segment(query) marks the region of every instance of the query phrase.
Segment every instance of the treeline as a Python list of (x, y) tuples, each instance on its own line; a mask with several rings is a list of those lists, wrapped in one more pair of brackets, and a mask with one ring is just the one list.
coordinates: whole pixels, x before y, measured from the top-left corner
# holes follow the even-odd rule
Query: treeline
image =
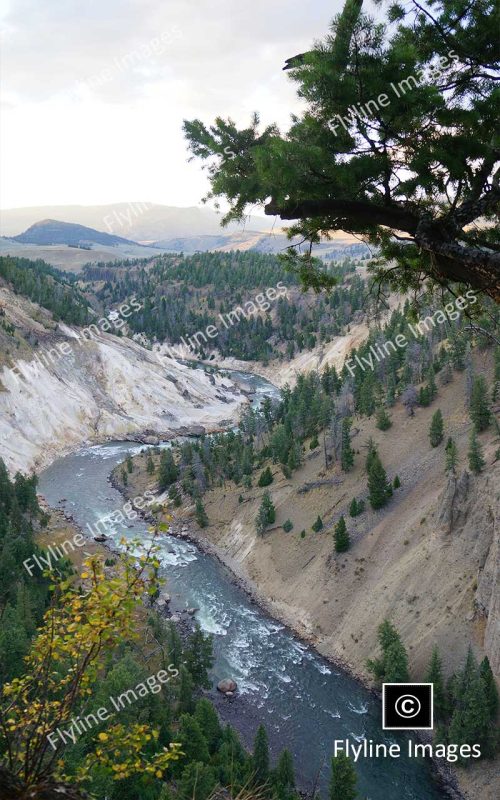
[(48, 582), (39, 570), (31, 577), (23, 566), (23, 561), (41, 552), (34, 542), (34, 526), (44, 521), (36, 497), (36, 477), (25, 478), (19, 473), (11, 481), (4, 463), (0, 458), (0, 685), (22, 673), (23, 659), (29, 649), (31, 640), (47, 606), (49, 597)]
[(72, 277), (52, 267), (41, 260), (34, 261), (24, 258), (10, 257), (0, 257), (0, 277), (7, 281), (15, 293), (28, 298), (51, 312), (55, 320), (77, 325), (86, 325), (90, 318), (87, 301), (80, 291), (74, 286)]
[[(153, 341), (176, 344), (213, 324), (218, 330), (217, 338), (212, 341), (200, 339), (194, 352), (201, 358), (210, 356), (210, 347), (215, 347), (225, 356), (266, 362), (273, 357), (290, 359), (297, 352), (324, 342), (341, 333), (366, 302), (365, 283), (355, 272), (355, 263), (348, 260), (328, 266), (328, 271), (339, 283), (330, 294), (312, 298), (298, 291), (298, 278), (287, 271), (277, 256), (251, 251), (235, 253), (206, 252), (188, 256), (164, 255), (148, 264), (128, 269), (88, 266), (81, 275), (104, 308), (108, 308), (133, 295), (144, 303), (143, 309), (130, 318), (129, 324), (134, 333), (144, 333)], [(292, 291), (289, 297), (279, 297), (270, 304), (264, 294), (267, 289), (276, 287), (279, 282)], [(228, 314), (240, 308), (236, 322), (225, 325), (220, 317)], [(92, 283), (103, 280), (105, 285), (93, 288)], [(249, 313), (250, 301), (258, 311)]]
[[(474, 340), (460, 321), (429, 328), (407, 349), (400, 349), (390, 358), (376, 362), (374, 370), (344, 366), (340, 372), (328, 365), (323, 371), (300, 374), (293, 389), (285, 386), (277, 403), (265, 398), (259, 409), (247, 408), (242, 415), (238, 431), (209, 437), (183, 444), (163, 453), (160, 474), (161, 489), (169, 488), (171, 499), (177, 504), (182, 503), (182, 492), (198, 500), (208, 488), (223, 485), (228, 479), (249, 489), (253, 483), (253, 473), (268, 459), (279, 465), (286, 478), (302, 464), (307, 443), (311, 450), (319, 448), (327, 468), (337, 462), (346, 473), (354, 467), (356, 454), (352, 444), (354, 415), (375, 416), (378, 429), (385, 432), (392, 426), (391, 408), (399, 398), (411, 416), (418, 407), (428, 407), (439, 395), (438, 384), (445, 385), (452, 381), (455, 370), (467, 372), (465, 403), (469, 406), (473, 426), (468, 456), (470, 469), (477, 474), (484, 466), (481, 444), (476, 436), (494, 421), (490, 406), (500, 395), (500, 347), (494, 349), (495, 367), (493, 385), (489, 387), (483, 375), (475, 375), (471, 353)], [(367, 443), (366, 469), (367, 481), (367, 500), (374, 510), (384, 507), (401, 484), (398, 474), (388, 478), (374, 442)], [(367, 342), (356, 353), (367, 358), (372, 344), (391, 339), (404, 331), (406, 336), (412, 315), (408, 303), (402, 311), (394, 311), (387, 324), (372, 331)], [(433, 418), (429, 434), (431, 447), (439, 446), (445, 436), (446, 422), (438, 408)], [(458, 455), (455, 443), (448, 437), (442, 466), (448, 472), (455, 471)], [(350, 545), (344, 518), (336, 535), (337, 549), (341, 552)], [(491, 308), (480, 326), (495, 333), (498, 326), (498, 312)], [(351, 518), (361, 514), (366, 507), (363, 499), (353, 498), (349, 508)], [(493, 347), (493, 340), (483, 336), (474, 342), (478, 348)], [(262, 534), (263, 512), (256, 526)]]
[[(493, 758), (498, 750), (499, 734), (497, 723), (499, 707), (499, 695), (489, 661), (486, 657), (478, 664), (470, 647), (463, 668), (445, 680), (439, 649), (435, 646), (425, 676), (425, 681), (434, 684), (434, 722), (436, 743), (459, 745), (480, 744), (482, 758)], [(388, 619), (379, 626), (378, 637), (381, 656), (367, 662), (368, 668), (378, 683), (407, 683), (410, 679), (408, 654), (397, 630)], [(461, 763), (466, 766), (471, 760), (463, 759)]]
[[(44, 553), (34, 542), (33, 528), (47, 522), (36, 500), (36, 476), (11, 478), (0, 460), (0, 722), (0, 757), (12, 780), (20, 780), (31, 786), (53, 779), (81, 784), (101, 800), (206, 800), (217, 787), (225, 787), (235, 795), (244, 788), (255, 788), (263, 798), (286, 800), (296, 796), (292, 757), (286, 750), (272, 767), (264, 726), (258, 728), (253, 755), (246, 752), (233, 728), (222, 725), (212, 703), (200, 694), (213, 685), (209, 674), (213, 664), (212, 640), (197, 625), (192, 633), (181, 636), (174, 623), (163, 620), (153, 608), (138, 610), (144, 590), (136, 587), (141, 575), (134, 576), (134, 558), (124, 561), (94, 557), (90, 569), (96, 580), (82, 590), (89, 573), (75, 574), (67, 561), (61, 559), (48, 579), (37, 569), (30, 576), (22, 562)], [(176, 742), (183, 755), (168, 762), (168, 768), (149, 768), (148, 763)], [(55, 762), (46, 734), (51, 733), (57, 742), (59, 729), (66, 731), (71, 720), (72, 738), (67, 733)], [(111, 698), (119, 699), (119, 711), (112, 723), (103, 719), (98, 712), (110, 708)], [(150, 682), (160, 666), (175, 677), (167, 683)], [(141, 563), (149, 566), (155, 576), (159, 564), (152, 556), (145, 556)], [(41, 671), (34, 684), (30, 672), (35, 669)], [(121, 624), (115, 621), (119, 608), (124, 617)], [(115, 632), (108, 633), (106, 625), (117, 625)], [(32, 747), (37, 756), (30, 760), (27, 754)], [(103, 649), (99, 660), (95, 662), (97, 648)], [(149, 592), (153, 603), (159, 592)]]

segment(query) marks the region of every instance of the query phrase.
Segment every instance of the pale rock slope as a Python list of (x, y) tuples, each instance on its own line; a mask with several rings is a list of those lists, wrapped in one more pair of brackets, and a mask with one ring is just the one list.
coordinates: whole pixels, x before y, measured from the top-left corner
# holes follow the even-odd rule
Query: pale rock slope
[[(22, 338), (18, 353), (10, 352), (0, 371), (0, 454), (10, 471), (40, 469), (59, 455), (76, 448), (84, 442), (145, 436), (158, 437), (198, 431), (219, 429), (235, 419), (246, 398), (227, 378), (209, 376), (200, 370), (189, 368), (170, 358), (159, 361), (153, 353), (127, 338), (104, 334), (91, 340), (77, 338), (79, 333), (63, 325), (55, 327), (45, 313), (27, 301), (1, 289), (0, 304)], [(66, 354), (49, 358), (47, 352), (66, 342)], [(13, 365), (24, 366), (27, 378), (12, 372)], [(36, 338), (37, 347), (26, 346)]]

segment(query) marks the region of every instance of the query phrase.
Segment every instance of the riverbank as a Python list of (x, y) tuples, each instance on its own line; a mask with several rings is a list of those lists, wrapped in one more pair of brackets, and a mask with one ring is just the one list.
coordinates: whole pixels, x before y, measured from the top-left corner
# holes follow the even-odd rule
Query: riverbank
[[(353, 665), (346, 660), (321, 652), (318, 648), (317, 639), (301, 626), (292, 624), (289, 618), (281, 615), (274, 604), (244, 572), (235, 560), (231, 558), (220, 548), (203, 535), (197, 525), (192, 522), (194, 506), (185, 508), (179, 513), (169, 511), (169, 515), (173, 518), (169, 523), (168, 535), (191, 543), (202, 552), (215, 559), (230, 573), (232, 582), (240, 588), (247, 596), (269, 619), (277, 621), (333, 668), (342, 670), (380, 701), (381, 695), (367, 678), (366, 673), (356, 670)], [(445, 760), (433, 758), (432, 763), (432, 772), (437, 785), (451, 800), (480, 800), (461, 789), (457, 773)], [(237, 706), (242, 697), (236, 694), (236, 698), (227, 699), (222, 697), (217, 700), (216, 705), (221, 713), (228, 712), (228, 721), (238, 729), (239, 720)], [(119, 468), (115, 468), (109, 477), (109, 482), (125, 499), (133, 504), (134, 491), (128, 486), (124, 486), (119, 477)], [(160, 519), (152, 513), (136, 507), (137, 512), (147, 522), (158, 526)], [(415, 735), (418, 740), (424, 742), (431, 741), (427, 734)], [(240, 731), (245, 739), (245, 730)]]

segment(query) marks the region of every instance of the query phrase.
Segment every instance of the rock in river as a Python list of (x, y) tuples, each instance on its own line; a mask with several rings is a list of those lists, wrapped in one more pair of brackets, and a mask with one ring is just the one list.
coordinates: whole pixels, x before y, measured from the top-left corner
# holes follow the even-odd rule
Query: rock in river
[(218, 683), (217, 687), (218, 691), (222, 692), (224, 694), (228, 694), (232, 695), (237, 689), (237, 685), (235, 681), (231, 679), (223, 679)]

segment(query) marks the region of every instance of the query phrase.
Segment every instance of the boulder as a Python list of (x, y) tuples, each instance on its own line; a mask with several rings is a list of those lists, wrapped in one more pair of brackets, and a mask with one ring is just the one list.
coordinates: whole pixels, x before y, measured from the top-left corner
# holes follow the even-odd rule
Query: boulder
[(226, 695), (232, 696), (237, 689), (237, 685), (235, 681), (231, 679), (227, 678), (220, 681), (217, 686), (218, 691)]

